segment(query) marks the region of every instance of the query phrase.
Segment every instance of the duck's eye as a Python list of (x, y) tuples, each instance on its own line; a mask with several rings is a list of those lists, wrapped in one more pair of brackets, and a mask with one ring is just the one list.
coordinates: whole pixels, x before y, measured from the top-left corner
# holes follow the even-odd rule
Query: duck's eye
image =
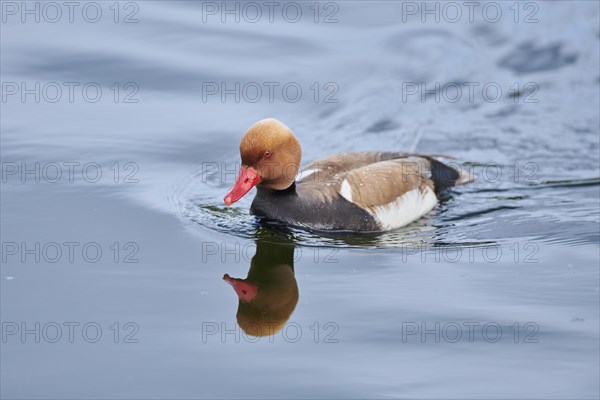
[(269, 150), (268, 150), (264, 153), (264, 157), (267, 158), (269, 158), (272, 154), (273, 153)]

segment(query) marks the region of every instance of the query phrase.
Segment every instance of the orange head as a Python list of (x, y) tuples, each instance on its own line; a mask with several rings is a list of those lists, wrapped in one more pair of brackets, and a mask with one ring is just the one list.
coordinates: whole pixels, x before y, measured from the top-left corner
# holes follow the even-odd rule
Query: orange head
[(247, 279), (232, 278), (227, 274), (222, 278), (233, 287), (239, 299), (236, 317), (239, 325), (247, 334), (254, 336), (269, 336), (278, 332), (288, 320), (296, 307), (299, 297), (298, 288), (293, 269), (290, 265), (280, 264), (266, 267), (258, 265), (253, 266)]
[(255, 186), (277, 190), (284, 190), (292, 185), (299, 169), (301, 158), (301, 147), (293, 132), (285, 125), (276, 119), (268, 118), (257, 122), (246, 132), (241, 141), (240, 146), (241, 166), (238, 178), (224, 198), (225, 204), (229, 206), (237, 201)]

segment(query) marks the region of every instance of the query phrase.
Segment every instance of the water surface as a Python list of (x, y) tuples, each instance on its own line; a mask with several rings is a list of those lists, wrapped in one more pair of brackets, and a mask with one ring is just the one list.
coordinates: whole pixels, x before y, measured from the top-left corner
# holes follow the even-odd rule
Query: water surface
[[(597, 2), (536, 2), (535, 22), (524, 20), (535, 9), (522, 7), (516, 23), (511, 1), (502, 4), (502, 18), (493, 23), (477, 14), (472, 22), (465, 16), (456, 23), (407, 14), (406, 3), (347, 1), (321, 5), (317, 24), (310, 3), (302, 3), (303, 17), (294, 24), (276, 13), (273, 21), (222, 20), (197, 2), (143, 2), (121, 5), (117, 24), (109, 3), (102, 3), (103, 17), (95, 24), (82, 18), (38, 23), (9, 14), (1, 28), (3, 100), (1, 104), (2, 220), (1, 308), (3, 325), (1, 394), (3, 398), (459, 398), (595, 398), (599, 397), (599, 262), (600, 134), (599, 12)], [(240, 137), (253, 122), (271, 116), (288, 123), (300, 139), (305, 163), (332, 152), (392, 149), (451, 155), (451, 162), (475, 174), (476, 182), (447, 191), (439, 207), (422, 219), (396, 231), (379, 234), (330, 234), (260, 224), (248, 214), (252, 193), (230, 209), (224, 206), (221, 198), (233, 182)], [(262, 255), (255, 258), (256, 272), (296, 284), (299, 296), (285, 327), (274, 336), (255, 339), (236, 326), (237, 298), (222, 276), (246, 278), (258, 248)], [(7, 95), (7, 82), (32, 88), (40, 82), (40, 102), (32, 95)], [(93, 103), (78, 90), (90, 82), (103, 88), (100, 99)], [(248, 93), (208, 95), (208, 88), (235, 88), (237, 83)], [(278, 89), (292, 83), (303, 90), (299, 101)], [(62, 98), (52, 103), (53, 95), (51, 81), (64, 88)], [(72, 102), (67, 96), (65, 82), (77, 83)], [(266, 90), (256, 102), (250, 90), (257, 85)], [(270, 100), (265, 84), (279, 84)], [(62, 327), (62, 336), (54, 341), (54, 323)], [(133, 10), (137, 23), (123, 23)], [(103, 334), (93, 342), (95, 325)], [(275, 263), (269, 254), (286, 254)], [(81, 328), (95, 323), (85, 337)], [(55, 180), (56, 163), (63, 175)], [(22, 327), (35, 331), (22, 337)], [(97, 262), (93, 250), (103, 251)]]

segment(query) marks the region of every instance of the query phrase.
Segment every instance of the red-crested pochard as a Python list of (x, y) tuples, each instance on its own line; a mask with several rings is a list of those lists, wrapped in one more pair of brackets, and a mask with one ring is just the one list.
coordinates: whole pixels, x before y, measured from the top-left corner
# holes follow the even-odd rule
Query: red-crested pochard
[(256, 253), (252, 259), (250, 268), (246, 279), (233, 278), (227, 274), (222, 278), (233, 287), (239, 299), (236, 316), (238, 324), (247, 334), (254, 336), (263, 336), (272, 335), (280, 331), (293, 312), (298, 302), (299, 292), (294, 273), (294, 247), (285, 241), (268, 239), (256, 241)]
[(317, 160), (303, 168), (300, 176), (301, 147), (292, 130), (276, 119), (264, 119), (254, 124), (244, 135), (240, 144), (241, 166), (238, 178), (224, 198), (225, 204), (229, 206), (240, 199), (253, 187), (257, 186), (257, 193), (251, 206), (251, 214), (284, 222), (290, 225), (322, 230), (361, 231), (386, 231), (404, 226), (422, 217), (437, 205), (439, 194), (449, 187), (472, 181), (472, 176), (446, 165), (430, 156), (401, 152), (359, 152), (338, 154)]

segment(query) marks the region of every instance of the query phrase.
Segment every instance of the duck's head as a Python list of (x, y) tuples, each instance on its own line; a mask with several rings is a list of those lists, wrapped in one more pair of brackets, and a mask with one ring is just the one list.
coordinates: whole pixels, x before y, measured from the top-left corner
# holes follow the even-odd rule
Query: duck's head
[(293, 184), (300, 166), (301, 156), (301, 147), (293, 132), (286, 125), (275, 119), (269, 118), (257, 122), (246, 132), (241, 141), (240, 146), (241, 166), (237, 180), (223, 199), (227, 207), (237, 201), (255, 186), (277, 190), (285, 190)]
[(290, 317), (296, 306), (299, 298), (298, 286), (291, 266), (285, 264), (273, 265), (275, 266), (263, 267), (257, 266), (247, 279), (232, 278), (227, 274), (222, 278), (233, 287), (239, 299), (238, 308), (236, 316), (238, 324), (247, 334), (258, 337), (272, 335), (280, 331)]

